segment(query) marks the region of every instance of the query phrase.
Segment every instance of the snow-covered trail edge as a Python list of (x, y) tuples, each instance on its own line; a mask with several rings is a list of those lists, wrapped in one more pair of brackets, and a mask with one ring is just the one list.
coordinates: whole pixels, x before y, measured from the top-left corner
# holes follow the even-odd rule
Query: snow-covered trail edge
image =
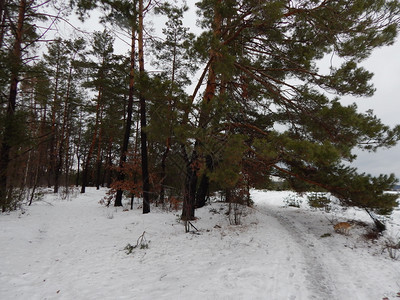
[[(0, 299), (228, 299), (378, 299), (388, 296), (392, 300), (400, 289), (400, 262), (391, 260), (378, 254), (379, 248), (369, 248), (353, 234), (349, 236), (336, 235), (325, 217), (319, 212), (282, 207), (282, 199), (286, 193), (254, 192), (255, 208), (248, 210), (241, 226), (230, 226), (225, 214), (226, 204), (215, 203), (196, 212), (198, 217), (195, 225), (200, 231), (196, 234), (185, 234), (183, 226), (179, 221), (179, 212), (164, 212), (154, 208), (151, 214), (142, 215), (140, 208), (124, 213), (122, 209), (106, 208), (98, 203), (106, 192), (89, 189), (87, 193), (69, 201), (61, 201), (48, 194), (45, 202), (36, 203), (23, 215), (16, 213), (0, 216)], [(135, 249), (131, 255), (126, 255), (123, 249), (129, 243), (134, 245), (143, 231), (149, 244), (149, 249)], [(320, 238), (326, 232), (332, 233), (332, 237)]]

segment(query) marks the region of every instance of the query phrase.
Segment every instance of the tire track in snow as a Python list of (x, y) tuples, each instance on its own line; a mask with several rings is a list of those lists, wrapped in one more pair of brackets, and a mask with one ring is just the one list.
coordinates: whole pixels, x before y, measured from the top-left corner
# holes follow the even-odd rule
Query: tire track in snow
[(316, 252), (314, 243), (310, 243), (310, 240), (304, 237), (305, 232), (298, 228), (296, 223), (292, 221), (288, 218), (280, 214), (279, 212), (271, 210), (272, 214), (269, 215), (276, 218), (279, 222), (288, 232), (297, 245), (296, 249), (299, 249), (306, 262), (306, 266), (304, 268), (308, 282), (308, 288), (313, 292), (312, 299), (336, 299), (335, 296), (336, 285), (332, 279), (332, 275), (328, 271), (321, 259), (321, 254)]
[[(329, 238), (321, 238), (321, 230), (316, 223), (322, 221), (317, 215), (313, 215), (301, 210), (271, 206), (263, 204), (257, 207), (258, 211), (263, 214), (275, 219), (286, 231), (295, 245), (295, 251), (300, 252), (306, 266), (302, 267), (306, 280), (306, 284), (310, 294), (309, 299), (352, 299), (356, 300), (375, 299), (379, 299), (385, 290), (379, 282), (373, 282), (373, 296), (371, 293), (371, 286), (366, 289), (365, 282), (371, 282), (370, 277), (376, 274), (377, 268), (381, 272), (390, 272), (390, 270), (385, 270), (383, 266), (366, 256), (364, 265), (354, 264), (351, 262), (360, 260), (360, 251), (352, 251), (353, 245), (348, 246), (348, 242), (356, 242), (354, 239), (346, 237), (347, 242), (343, 242), (343, 236), (339, 235)], [(353, 247), (357, 247), (356, 243)]]
[[(291, 220), (282, 213), (273, 207), (258, 206), (257, 211), (272, 218), (276, 219), (283, 228), (284, 228), (291, 240), (292, 241), (286, 241), (287, 244), (293, 243), (293, 249), (290, 249), (287, 259), (287, 262), (292, 264), (292, 268), (302, 267), (301, 268), (307, 281), (307, 288), (310, 292), (310, 299), (340, 299), (335, 296), (337, 289), (334, 278), (334, 274), (331, 274), (327, 266), (323, 263), (322, 254), (317, 251), (315, 247), (315, 243), (319, 243), (316, 238), (306, 237), (306, 229), (301, 227), (299, 223)], [(290, 260), (293, 255), (293, 251), (300, 252), (304, 260), (304, 266), (297, 266), (295, 262)], [(293, 272), (290, 276), (294, 276)]]

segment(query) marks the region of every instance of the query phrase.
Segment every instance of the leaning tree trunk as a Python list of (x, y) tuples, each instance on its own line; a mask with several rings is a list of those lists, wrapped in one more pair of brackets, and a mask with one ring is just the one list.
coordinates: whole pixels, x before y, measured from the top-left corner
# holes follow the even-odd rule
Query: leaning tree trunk
[(15, 34), (15, 40), (13, 46), (12, 56), (14, 63), (11, 70), (10, 85), (10, 90), (8, 100), (8, 105), (6, 115), (5, 125), (3, 133), (3, 138), (0, 153), (0, 204), (4, 213), (9, 207), (9, 198), (7, 195), (7, 184), (8, 172), (10, 161), (10, 155), (12, 139), (14, 134), (16, 125), (14, 119), (18, 86), (21, 63), (23, 31), (25, 15), (27, 7), (26, 0), (20, 0), (18, 19)]
[[(196, 187), (198, 174), (198, 166), (201, 158), (197, 153), (201, 152), (196, 150), (202, 146), (202, 141), (196, 138), (192, 158), (191, 156), (190, 164), (187, 168), (185, 183), (184, 199), (182, 213), (182, 219), (187, 218), (194, 218), (194, 208), (196, 200), (196, 191), (193, 191)], [(207, 128), (209, 121), (209, 116), (211, 112), (211, 103), (215, 97), (217, 78), (214, 68), (215, 63), (218, 59), (219, 56), (218, 49), (211, 48), (209, 52), (209, 60), (207, 84), (205, 89), (201, 107), (198, 128), (203, 131)], [(214, 10), (214, 29), (213, 34), (216, 39), (220, 39), (221, 29), (221, 15), (219, 14), (217, 9)], [(209, 179), (204, 177), (201, 181), (201, 190), (197, 202), (200, 204), (205, 203), (209, 183)], [(222, 0), (218, 0), (219, 3)], [(205, 173), (204, 176), (208, 176)], [(191, 215), (193, 210), (193, 216)]]
[[(197, 180), (200, 162), (200, 157), (197, 153), (198, 148), (202, 145), (200, 140), (196, 139), (192, 155), (190, 159), (186, 158), (186, 166), (184, 198), (182, 212), (182, 220), (189, 220), (194, 218), (194, 210), (197, 201), (200, 207), (204, 205), (209, 187), (209, 180), (206, 174), (202, 176), (199, 188), (200, 188), (199, 193), (196, 200), (196, 190)], [(207, 84), (203, 100), (203, 105), (200, 113), (199, 124), (199, 129), (203, 129), (207, 128), (210, 104), (215, 95), (216, 85), (216, 77), (213, 68), (213, 64), (210, 65)], [(183, 146), (183, 151), (186, 151)], [(184, 156), (188, 156), (185, 153)]]

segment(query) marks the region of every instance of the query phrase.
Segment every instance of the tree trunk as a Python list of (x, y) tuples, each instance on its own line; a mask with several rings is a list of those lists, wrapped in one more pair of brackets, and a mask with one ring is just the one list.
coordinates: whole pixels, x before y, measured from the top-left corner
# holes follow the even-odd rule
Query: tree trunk
[(105, 162), (103, 177), (102, 182), (102, 186), (107, 185), (105, 186), (110, 187), (111, 183), (112, 173), (112, 145), (113, 141), (112, 137), (110, 137), (108, 143), (108, 148), (106, 157)]
[(5, 31), (6, 15), (6, 1), (4, 0), (0, 0), (0, 23), (1, 21), (0, 30), (0, 49), (3, 47)]
[[(209, 54), (211, 63), (208, 69), (208, 75), (206, 87), (201, 108), (198, 127), (202, 130), (207, 128), (209, 121), (211, 106), (210, 104), (216, 93), (216, 89), (217, 77), (214, 68), (214, 64), (219, 56), (218, 51), (211, 47)], [(189, 184), (185, 184), (185, 189), (189, 188), (190, 190), (185, 190), (185, 195), (191, 195), (187, 201), (182, 205), (184, 206), (183, 210), (191, 211), (191, 208), (186, 208), (185, 205), (194, 205), (196, 200), (199, 207), (204, 206), (209, 186), (209, 180), (206, 174), (203, 174), (200, 184), (198, 196), (196, 198), (196, 192), (191, 190), (197, 186)], [(215, 8), (214, 15), (214, 30), (213, 34), (216, 39), (218, 39), (221, 33), (221, 16)], [(196, 149), (201, 146), (202, 142), (196, 138), (191, 162), (192, 170), (194, 170), (194, 166), (199, 164), (199, 157)], [(197, 184), (197, 171), (192, 171), (186, 173), (186, 181), (193, 183), (195, 180)], [(194, 199), (191, 198), (193, 193), (194, 195)], [(193, 200), (193, 204), (189, 202)], [(196, 177), (195, 179), (191, 177)]]
[[(194, 218), (194, 211), (196, 200), (197, 170), (197, 165), (199, 165), (199, 157), (196, 150), (201, 146), (201, 142), (197, 138), (196, 140), (192, 156), (190, 160), (187, 160), (187, 169), (185, 181), (185, 186), (183, 206), (182, 219), (190, 220)], [(203, 98), (203, 105), (201, 109), (199, 121), (199, 129), (206, 129), (208, 122), (208, 117), (210, 113), (209, 109), (209, 105), (215, 95), (216, 87), (216, 76), (213, 68), (213, 64), (210, 65), (206, 89)], [(207, 191), (208, 193), (209, 180), (206, 174), (203, 174), (200, 185), (199, 195), (197, 200), (199, 207), (204, 206), (206, 199)], [(214, 52), (211, 52), (211, 57), (215, 56)]]
[(165, 189), (166, 169), (166, 160), (168, 156), (170, 148), (170, 142), (171, 138), (169, 137), (168, 136), (166, 143), (166, 147), (162, 156), (161, 165), (161, 175), (160, 188), (159, 201), (162, 205), (164, 203), (165, 193)]
[(79, 152), (80, 151), (81, 135), (81, 127), (79, 128), (78, 139), (78, 143), (77, 141), (75, 151), (77, 158), (77, 170), (75, 186), (77, 187), (79, 186), (80, 178), (80, 164), (81, 156)]
[[(58, 61), (56, 68), (55, 77), (54, 96), (52, 109), (51, 116), (52, 114), (51, 123), (51, 131), (49, 163), (48, 182), (49, 189), (53, 183), (56, 186), (54, 179), (56, 172), (56, 168), (57, 160), (56, 156), (57, 150), (56, 143), (57, 145), (57, 130), (56, 117), (58, 106), (58, 92), (60, 72), (60, 65)], [(58, 192), (58, 187), (54, 189), (54, 193)]]
[[(94, 131), (91, 144), (89, 148), (88, 153), (86, 158), (86, 162), (84, 168), (82, 172), (82, 180), (81, 193), (85, 193), (86, 185), (87, 187), (88, 175), (90, 166), (90, 162), (92, 157), (96, 142), (97, 140), (98, 142), (98, 136), (99, 126), (101, 115), (101, 102), (103, 91), (102, 87), (99, 87), (97, 100), (96, 111), (96, 115)], [(100, 145), (97, 146), (100, 147)]]
[(7, 194), (7, 185), (8, 171), (10, 160), (11, 143), (14, 132), (15, 123), (14, 119), (18, 86), (21, 63), (21, 50), (23, 34), (24, 21), (26, 9), (26, 0), (21, 0), (20, 2), (17, 26), (15, 34), (15, 40), (13, 46), (13, 57), (15, 64), (11, 70), (10, 85), (10, 90), (6, 115), (5, 126), (3, 133), (3, 139), (0, 152), (0, 204), (4, 213), (9, 207), (9, 200)]
[(198, 159), (198, 154), (197, 156), (196, 150), (193, 150), (192, 156), (189, 160), (183, 145), (181, 146), (186, 163), (186, 170), (185, 179), (184, 194), (181, 219), (185, 221), (191, 220), (195, 220), (195, 209), (196, 193), (197, 177), (198, 167), (196, 163)]
[[(147, 137), (147, 133), (145, 131), (146, 125), (146, 102), (142, 92), (140, 92), (139, 99), (140, 105), (141, 139), (141, 147), (142, 169), (143, 191), (143, 213), (149, 213), (150, 211), (149, 191), (150, 187), (149, 181), (148, 162)], [(143, 39), (143, 0), (139, 0), (139, 25), (138, 36), (139, 64), (139, 74), (141, 80), (143, 80), (145, 68), (144, 67)]]
[[(204, 206), (205, 206), (209, 192), (209, 184), (210, 186), (209, 178), (207, 174), (203, 173), (200, 180), (196, 195), (196, 208), (200, 208)], [(208, 170), (212, 171), (212, 159), (210, 155), (206, 155), (206, 169), (204, 172)]]
[(101, 158), (96, 161), (96, 189), (98, 190), (100, 189), (101, 181), (101, 176), (102, 162)]
[[(100, 126), (97, 142), (97, 148), (96, 167), (96, 189), (99, 190), (100, 186), (100, 181), (102, 162), (102, 151), (101, 147), (102, 139), (102, 129)], [(103, 110), (101, 106), (100, 111), (100, 125), (102, 122), (102, 118)]]
[[(54, 193), (57, 193), (59, 188), (60, 182), (60, 178), (62, 174), (63, 170), (63, 165), (65, 165), (64, 158), (64, 154), (66, 146), (67, 135), (66, 130), (67, 132), (67, 124), (69, 116), (69, 105), (71, 89), (73, 68), (74, 67), (70, 66), (68, 74), (66, 94), (64, 100), (64, 108), (62, 124), (61, 132), (59, 140), (58, 153), (58, 157), (54, 177), (55, 182), (54, 183)], [(67, 151), (65, 155), (68, 155)]]
[[(135, 56), (135, 26), (132, 26), (131, 35), (131, 47), (130, 64), (129, 87), (129, 96), (128, 100), (127, 113), (123, 143), (121, 151), (121, 154), (117, 179), (118, 182), (124, 181), (125, 177), (123, 168), (126, 161), (126, 157), (129, 144), (129, 140), (131, 128), (132, 120), (133, 105), (134, 89), (134, 78)], [(114, 206), (122, 206), (122, 196), (123, 190), (119, 188), (117, 191)]]

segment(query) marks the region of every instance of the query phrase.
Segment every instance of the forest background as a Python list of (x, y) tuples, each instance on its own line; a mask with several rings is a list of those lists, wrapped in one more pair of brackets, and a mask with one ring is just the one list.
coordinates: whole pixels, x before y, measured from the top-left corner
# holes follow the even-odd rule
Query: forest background
[[(400, 5), (398, 1), (240, 1), (205, 0), (197, 2), (200, 33), (195, 35), (181, 22), (188, 7), (160, 1), (71, 1), (67, 8), (63, 2), (26, 0), (12, 1), (0, 0), (0, 13), (2, 25), (0, 38), (1, 60), (0, 86), (1, 90), (0, 124), (1, 136), (0, 171), (0, 201), (3, 211), (17, 208), (23, 201), (33, 202), (40, 186), (52, 186), (57, 194), (61, 187), (66, 194), (72, 184), (79, 185), (83, 194), (86, 186), (111, 186), (110, 204), (120, 206), (123, 193), (143, 196), (143, 213), (150, 212), (150, 201), (162, 205), (166, 200), (182, 202), (182, 219), (193, 219), (195, 208), (203, 206), (212, 191), (221, 190), (226, 201), (238, 204), (251, 204), (249, 188), (275, 188), (272, 178), (280, 178), (286, 187), (301, 192), (315, 190), (330, 192), (346, 206), (356, 206), (388, 215), (397, 204), (396, 195), (383, 193), (398, 183), (394, 174), (374, 176), (359, 172), (349, 164), (354, 161), (357, 149), (371, 151), (394, 146), (400, 138), (400, 128), (384, 125), (371, 111), (359, 112), (356, 105), (340, 102), (338, 97), (371, 97), (376, 90), (371, 83), (372, 74), (361, 65), (376, 48), (394, 44), (398, 30)], [(76, 10), (83, 19), (95, 10), (101, 11), (101, 19), (110, 30), (94, 32), (90, 37), (77, 31), (78, 38), (57, 38), (53, 31), (60, 25), (75, 27), (65, 19)], [(162, 38), (153, 35), (146, 22), (156, 15), (163, 15), (166, 20)], [(114, 53), (115, 29), (128, 37), (129, 55)], [(329, 57), (329, 68), (320, 68), (319, 62)]]

